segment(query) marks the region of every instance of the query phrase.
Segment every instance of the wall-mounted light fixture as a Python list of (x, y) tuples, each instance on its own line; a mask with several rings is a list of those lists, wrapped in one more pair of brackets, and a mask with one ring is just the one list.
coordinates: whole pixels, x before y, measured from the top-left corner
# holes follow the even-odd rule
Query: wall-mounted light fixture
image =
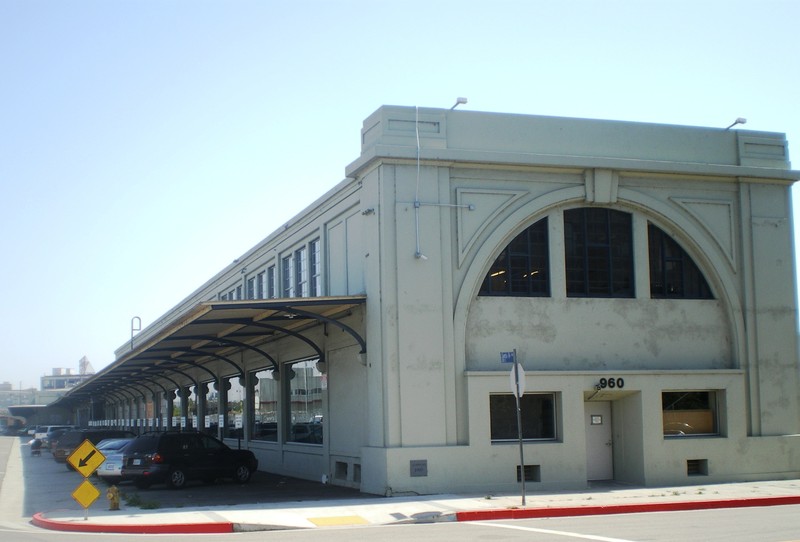
[(732, 124), (728, 126), (725, 130), (729, 130), (733, 127), (739, 124), (746, 124), (747, 120), (746, 118), (738, 117)]
[(462, 105), (467, 103), (468, 101), (466, 97), (459, 97), (456, 99), (456, 103), (449, 109), (454, 110), (458, 105)]

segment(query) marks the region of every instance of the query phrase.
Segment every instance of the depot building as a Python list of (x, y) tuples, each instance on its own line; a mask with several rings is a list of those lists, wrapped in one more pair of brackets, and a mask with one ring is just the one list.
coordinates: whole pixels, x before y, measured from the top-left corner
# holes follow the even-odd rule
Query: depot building
[[(800, 174), (790, 169), (786, 136), (770, 132), (384, 106), (363, 121), (360, 156), (346, 168), (345, 179), (118, 349), (115, 361), (58, 401), (72, 410), (79, 424), (130, 428), (138, 432), (170, 429), (208, 432), (257, 454), (261, 470), (352, 487), (371, 494), (516, 491), (523, 476), (532, 490), (581, 488), (598, 479), (649, 486), (792, 478), (800, 476), (800, 388), (798, 384), (797, 309), (789, 188)], [(511, 376), (515, 359), (522, 370), (519, 418)]]

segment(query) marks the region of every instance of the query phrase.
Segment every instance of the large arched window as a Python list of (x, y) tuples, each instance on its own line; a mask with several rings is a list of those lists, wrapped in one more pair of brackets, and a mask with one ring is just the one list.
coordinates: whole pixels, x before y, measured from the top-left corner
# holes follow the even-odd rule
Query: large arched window
[(495, 260), (483, 282), (479, 295), (490, 296), (515, 296), (542, 297), (550, 295), (548, 230), (547, 220), (545, 217), (527, 228), (510, 242)]
[(631, 214), (604, 208), (578, 208), (564, 211), (565, 264), (566, 268), (567, 293), (568, 297), (635, 297)]
[(704, 276), (691, 258), (678, 243), (662, 230), (649, 222), (648, 229), (651, 297), (657, 298), (713, 299), (713, 295)]

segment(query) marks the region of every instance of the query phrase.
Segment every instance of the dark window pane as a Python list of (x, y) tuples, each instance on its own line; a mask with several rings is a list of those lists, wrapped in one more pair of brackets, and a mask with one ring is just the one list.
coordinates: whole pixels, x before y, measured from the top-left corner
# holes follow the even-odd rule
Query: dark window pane
[(568, 296), (625, 297), (633, 297), (633, 258), (631, 214), (602, 208), (580, 208), (564, 211), (565, 253), (565, 260)]
[(549, 250), (547, 226), (547, 218), (537, 222), (525, 230), (512, 240), (499, 255), (493, 264), (483, 282), (479, 295), (506, 296), (550, 296), (549, 275)]
[[(556, 436), (555, 401), (555, 394), (524, 394), (520, 401), (523, 440), (554, 440)], [(491, 441), (518, 440), (516, 405), (516, 401), (513, 395), (509, 394), (490, 396)]]
[(719, 433), (717, 422), (717, 394), (713, 391), (684, 391), (680, 392), (662, 392), (663, 435), (668, 436), (715, 435)]
[(650, 285), (652, 298), (713, 299), (713, 295), (709, 286), (702, 273), (692, 259), (674, 239), (653, 224), (648, 224), (648, 234), (650, 266)]

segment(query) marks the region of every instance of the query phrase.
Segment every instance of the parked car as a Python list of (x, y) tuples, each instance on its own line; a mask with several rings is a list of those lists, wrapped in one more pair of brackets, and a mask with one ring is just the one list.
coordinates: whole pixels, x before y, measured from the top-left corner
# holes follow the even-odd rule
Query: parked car
[(48, 431), (47, 435), (42, 439), (42, 443), (45, 448), (52, 453), (56, 445), (59, 438), (68, 431), (72, 431), (77, 430), (77, 427), (70, 427), (68, 428), (61, 428), (55, 429)]
[[(47, 435), (50, 431), (54, 431), (57, 429), (77, 429), (78, 427), (74, 425), (60, 424), (62, 425), (38, 425), (34, 428), (33, 433), (33, 438), (38, 438), (42, 443), (45, 447), (49, 448), (47, 441)], [(30, 430), (28, 432), (30, 435)]]
[(231, 478), (240, 483), (247, 483), (258, 466), (258, 462), (252, 451), (232, 449), (217, 439), (205, 434), (194, 432), (152, 432), (136, 437), (126, 448), (121, 480), (130, 480), (139, 488), (146, 488), (153, 484), (164, 483), (173, 488), (183, 488), (189, 480), (200, 480), (210, 483), (219, 478)]
[(124, 451), (127, 446), (134, 438), (113, 438), (101, 441), (96, 446), (99, 451), (105, 456), (105, 460), (97, 470), (95, 474), (102, 479), (110, 484), (115, 484), (121, 481), (121, 471), (124, 458)]
[(121, 430), (101, 429), (93, 429), (89, 430), (79, 430), (66, 432), (60, 437), (56, 446), (53, 451), (54, 461), (66, 463), (68, 470), (73, 468), (66, 460), (72, 453), (83, 441), (88, 439), (93, 444), (97, 444), (103, 440), (111, 438), (132, 438), (136, 436), (133, 432)]
[(74, 425), (61, 424), (63, 425), (57, 425), (37, 426), (34, 431), (34, 438), (38, 439), (42, 442), (45, 447), (49, 448), (47, 439), (50, 432), (61, 429), (70, 430), (74, 430), (79, 428)]

